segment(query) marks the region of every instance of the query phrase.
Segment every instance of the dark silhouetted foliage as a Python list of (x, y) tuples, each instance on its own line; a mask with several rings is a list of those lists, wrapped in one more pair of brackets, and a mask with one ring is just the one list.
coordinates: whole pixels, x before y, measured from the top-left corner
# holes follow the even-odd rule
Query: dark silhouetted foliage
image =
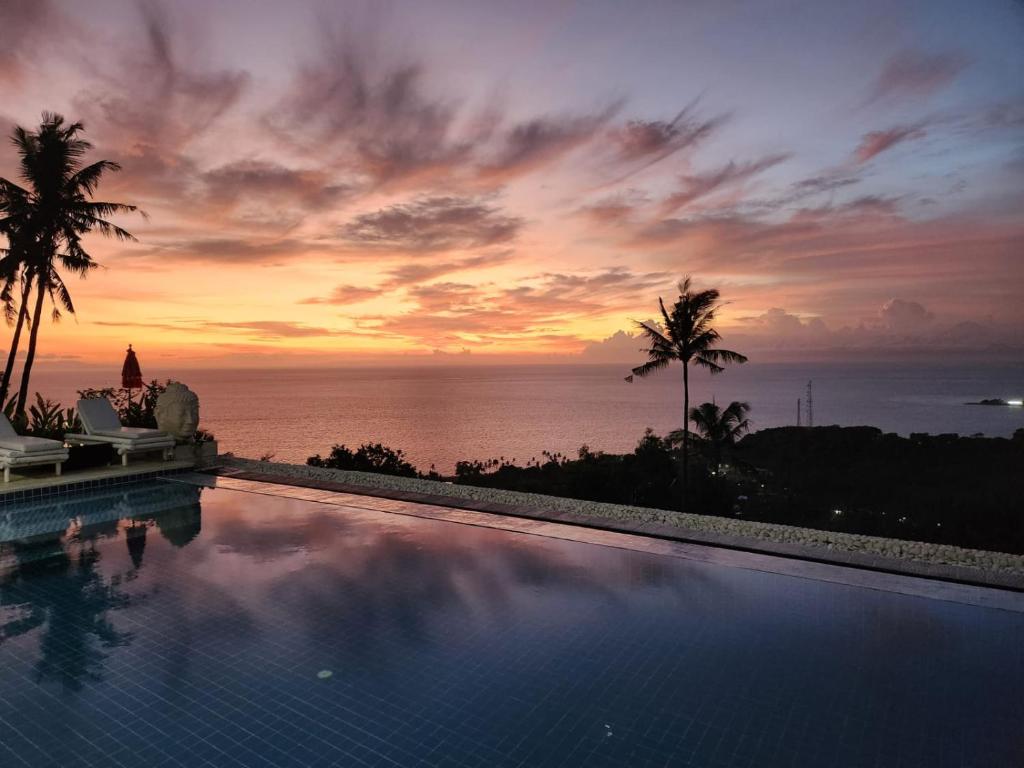
[(1024, 440), (1014, 439), (917, 434), (906, 438), (871, 427), (828, 427), (808, 428), (787, 427), (762, 430), (747, 436), (740, 443), (745, 460), (767, 472), (764, 481), (768, 492), (750, 500), (749, 515), (758, 519), (828, 529), (1024, 554)]
[(658, 298), (662, 324), (660, 328), (648, 322), (636, 322), (637, 327), (646, 346), (647, 362), (632, 369), (625, 381), (632, 382), (636, 376), (642, 378), (669, 367), (673, 362), (681, 363), (683, 378), (683, 427), (681, 431), (681, 476), (684, 493), (680, 496), (684, 506), (689, 499), (690, 440), (689, 371), (690, 364), (709, 371), (712, 375), (724, 372), (726, 364), (748, 362), (744, 355), (718, 347), (721, 337), (713, 325), (720, 306), (720, 292), (716, 289), (694, 291), (691, 277), (687, 276), (678, 284), (679, 296), (669, 310), (663, 299)]
[[(870, 427), (787, 428), (764, 429), (729, 444), (727, 453), (712, 440), (699, 440), (690, 461), (690, 512), (799, 526), (1024, 554), (1024, 429), (1011, 440), (999, 438), (915, 435), (905, 438)], [(337, 445), (328, 458), (311, 457), (308, 465), (413, 476), (461, 484), (671, 510), (680, 507), (681, 491), (677, 468), (681, 458), (677, 439), (660, 437), (648, 430), (631, 454), (613, 455), (581, 448), (575, 459), (553, 452), (523, 466), (502, 459), (459, 461), (452, 477), (442, 476), (433, 469), (419, 476), (401, 452), (374, 443), (355, 451)]]
[(379, 443), (365, 443), (354, 451), (343, 445), (334, 445), (328, 457), (322, 458), (319, 454), (307, 459), (307, 465), (312, 466), (356, 471), (371, 472), (401, 476), (414, 477), (418, 475), (415, 467), (405, 459), (404, 453), (400, 450), (393, 450)]

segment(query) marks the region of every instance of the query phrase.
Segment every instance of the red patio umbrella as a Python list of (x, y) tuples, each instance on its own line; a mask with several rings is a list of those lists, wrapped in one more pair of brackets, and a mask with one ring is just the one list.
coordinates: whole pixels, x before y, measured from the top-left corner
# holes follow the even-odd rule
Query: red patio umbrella
[(128, 390), (128, 399), (131, 400), (131, 389), (136, 388), (142, 388), (143, 382), (140, 366), (137, 357), (130, 344), (128, 348), (125, 360), (122, 367), (121, 378), (122, 376), (122, 387)]

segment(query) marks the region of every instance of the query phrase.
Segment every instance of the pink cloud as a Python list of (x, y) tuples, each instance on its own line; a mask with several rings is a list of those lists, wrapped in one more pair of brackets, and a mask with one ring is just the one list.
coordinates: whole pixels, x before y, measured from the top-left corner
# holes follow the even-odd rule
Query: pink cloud
[(898, 144), (923, 138), (926, 134), (925, 130), (919, 123), (918, 125), (898, 126), (885, 130), (873, 131), (863, 135), (860, 143), (853, 153), (854, 161), (860, 164), (866, 163), (894, 146)]
[(968, 57), (958, 52), (930, 53), (918, 50), (906, 50), (889, 58), (877, 78), (869, 98), (869, 102), (885, 99), (903, 97), (923, 97), (928, 96), (951, 83), (968, 64)]
[(667, 213), (675, 211), (716, 192), (740, 185), (770, 168), (783, 162), (792, 156), (788, 153), (770, 155), (759, 160), (741, 163), (733, 161), (713, 171), (691, 175), (680, 176), (680, 189), (666, 198), (662, 206), (663, 212)]

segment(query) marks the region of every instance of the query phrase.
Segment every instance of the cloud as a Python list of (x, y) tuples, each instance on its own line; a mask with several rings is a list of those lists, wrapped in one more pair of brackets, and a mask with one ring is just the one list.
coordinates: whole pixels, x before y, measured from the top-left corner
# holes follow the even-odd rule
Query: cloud
[(23, 79), (26, 69), (37, 63), (38, 53), (47, 38), (57, 37), (65, 31), (65, 20), (50, 0), (4, 0), (0, 5), (0, 83), (18, 83)]
[(354, 20), (342, 29), (334, 21), (325, 21), (319, 26), (320, 44), (309, 60), (301, 66), (286, 96), (265, 117), (265, 123), (286, 141), (314, 155), (347, 168), (374, 185), (429, 184), (468, 161), (477, 143), (490, 135), (494, 121), (490, 115), (482, 115), (462, 133), (455, 126), (460, 113), (460, 102), (434, 97), (427, 92), (423, 65), (379, 41), (371, 24), (364, 20)]
[(901, 333), (912, 333), (920, 331), (931, 323), (935, 317), (923, 305), (917, 302), (894, 298), (884, 304), (879, 311), (879, 315), (885, 327), (890, 330)]
[(959, 52), (930, 53), (918, 50), (906, 50), (890, 57), (883, 67), (874, 84), (867, 103), (883, 100), (929, 96), (952, 82), (968, 63), (967, 57)]
[[(938, 324), (927, 310), (918, 303), (895, 299), (888, 302), (873, 316), (857, 324), (831, 328), (818, 314), (798, 313), (778, 307), (718, 324), (725, 346), (745, 353), (760, 361), (829, 356), (851, 359), (851, 354), (879, 360), (895, 352), (905, 359), (911, 354), (928, 358), (953, 351), (1013, 353), (1019, 346), (1012, 328), (1002, 328), (986, 322), (966, 321)], [(642, 340), (621, 329), (608, 338), (584, 345), (579, 358), (586, 362), (622, 362), (635, 359)]]
[(201, 237), (199, 238), (167, 241), (159, 245), (133, 250), (130, 254), (135, 257), (151, 258), (167, 261), (203, 262), (229, 264), (240, 263), (278, 263), (315, 251), (334, 250), (334, 247), (293, 238), (263, 238)]
[(342, 235), (349, 244), (361, 247), (412, 253), (445, 251), (483, 248), (509, 242), (515, 238), (523, 224), (522, 219), (505, 215), (497, 208), (475, 198), (455, 197), (428, 197), (405, 203), (399, 203), (377, 211), (358, 216), (343, 228)]
[[(618, 330), (612, 335), (601, 340), (586, 343), (579, 353), (580, 361), (588, 363), (603, 363), (634, 362), (641, 357), (641, 352), (643, 345), (642, 339), (624, 330)], [(648, 322), (653, 324), (653, 320)]]
[(1016, 128), (1024, 127), (1024, 101), (997, 104), (984, 112), (983, 121), (986, 127), (995, 129)]
[(385, 280), (376, 286), (363, 286), (339, 285), (327, 297), (313, 297), (299, 302), (306, 304), (327, 304), (346, 305), (358, 303), (391, 292), (403, 289), (451, 274), (468, 272), (476, 273), (507, 262), (512, 258), (512, 251), (497, 251), (466, 258), (442, 262), (425, 262), (419, 260), (399, 265), (387, 271)]
[(222, 322), (191, 320), (178, 320), (166, 322), (133, 322), (95, 321), (94, 325), (113, 327), (140, 328), (189, 333), (212, 332), (224, 331), (249, 336), (254, 340), (271, 341), (286, 339), (325, 337), (365, 336), (367, 332), (342, 330), (287, 321), (268, 321), (262, 320)]
[(693, 104), (683, 109), (670, 121), (649, 121), (633, 119), (627, 122), (625, 126), (612, 132), (610, 137), (615, 145), (619, 159), (625, 162), (631, 162), (639, 160), (655, 162), (683, 149), (694, 145), (708, 137), (728, 119), (724, 115), (706, 119), (699, 119), (695, 116)]
[(313, 297), (302, 300), (300, 304), (330, 304), (342, 306), (359, 303), (379, 296), (382, 292), (380, 288), (363, 286), (343, 285), (337, 285), (327, 297)]
[(496, 152), (478, 168), (477, 175), (479, 179), (492, 184), (502, 183), (555, 162), (573, 150), (592, 140), (601, 128), (607, 124), (621, 108), (621, 103), (615, 103), (594, 114), (578, 116), (548, 116), (521, 122), (502, 134)]
[(99, 71), (97, 84), (79, 95), (74, 104), (87, 126), (97, 137), (103, 156), (118, 160), (124, 167), (124, 172), (115, 178), (117, 187), (130, 187), (132, 191), (157, 197), (177, 199), (186, 192), (197, 171), (195, 162), (184, 153), (189, 144), (206, 132), (230, 109), (237, 104), (248, 82), (247, 73), (225, 69), (201, 69), (201, 43), (192, 35), (186, 36), (177, 31), (161, 5), (154, 3), (140, 4), (143, 35), (130, 37), (144, 41), (138, 46), (126, 46), (114, 62)]
[(238, 331), (260, 340), (271, 340), (333, 336), (349, 336), (360, 335), (349, 331), (344, 331), (318, 326), (312, 326), (301, 323), (282, 321), (260, 321), (220, 322), (210, 322), (202, 323), (202, 330), (219, 330)]
[(589, 205), (585, 205), (579, 209), (578, 214), (588, 219), (595, 224), (606, 225), (617, 225), (625, 222), (648, 203), (650, 199), (648, 195), (637, 190), (630, 190), (607, 196)]
[(695, 103), (683, 108), (671, 121), (630, 119), (624, 126), (611, 130), (607, 136), (612, 152), (612, 161), (626, 166), (626, 170), (616, 177), (612, 183), (617, 183), (666, 159), (681, 151), (694, 148), (711, 136), (729, 120), (730, 115), (719, 115), (709, 118), (697, 117)]
[(662, 205), (663, 212), (667, 213), (675, 211), (711, 194), (742, 184), (770, 168), (783, 162), (792, 156), (788, 153), (769, 155), (759, 160), (741, 163), (733, 161), (715, 170), (698, 174), (684, 175), (679, 178), (680, 189), (666, 198)]
[(794, 183), (790, 189), (790, 193), (786, 198), (786, 202), (791, 203), (818, 194), (834, 192), (847, 186), (856, 184), (861, 181), (860, 177), (851, 175), (845, 171), (833, 170), (802, 179)]
[[(534, 116), (512, 121), (492, 95), (484, 99), (483, 106), (474, 106), (459, 98), (436, 95), (430, 69), (413, 54), (381, 38), (380, 25), (373, 20), (355, 18), (340, 28), (336, 20), (323, 21), (319, 27), (320, 44), (294, 77), (286, 94), (262, 119), (281, 141), (322, 162), (350, 172), (372, 189), (436, 191), (440, 189), (489, 190), (554, 163), (595, 138), (623, 106), (619, 101), (591, 113)], [(436, 90), (443, 93), (441, 82)]]
[(650, 303), (656, 295), (678, 276), (663, 272), (634, 272), (619, 266), (594, 272), (578, 273), (543, 273), (506, 285), (445, 282), (410, 286), (406, 296), (414, 305), (413, 309), (398, 315), (361, 318), (360, 326), (436, 349), (484, 348), (497, 344), (513, 350), (518, 344), (524, 349), (565, 350), (578, 348), (580, 338), (564, 329), (568, 322), (632, 310)]
[(863, 164), (871, 160), (897, 144), (922, 138), (927, 134), (921, 123), (916, 125), (898, 126), (885, 130), (872, 131), (863, 135), (860, 143), (853, 153), (853, 158), (856, 163)]
[(294, 169), (276, 163), (256, 160), (246, 160), (223, 165), (203, 173), (201, 178), (206, 187), (207, 202), (219, 208), (232, 209), (245, 199), (256, 198), (272, 201), (291, 202), (305, 209), (318, 210), (331, 206), (353, 194), (349, 185), (333, 183), (329, 174), (322, 170)]
[(778, 266), (786, 258), (798, 259), (806, 246), (841, 241), (843, 235), (853, 232), (871, 235), (864, 228), (867, 221), (877, 225), (880, 219), (889, 219), (898, 215), (898, 199), (874, 195), (865, 195), (846, 202), (797, 209), (788, 218), (781, 220), (741, 214), (734, 211), (665, 218), (636, 227), (627, 243), (634, 247), (678, 246), (687, 243), (699, 247), (691, 255), (696, 259), (701, 251), (714, 252), (721, 261), (719, 267), (734, 266), (738, 263)]
[(772, 308), (758, 315), (743, 317), (738, 320), (741, 325), (747, 332), (757, 333), (772, 337), (792, 339), (795, 335), (805, 340), (827, 334), (828, 330), (821, 318), (816, 316), (808, 317), (802, 317), (780, 308)]
[(385, 284), (389, 289), (412, 283), (417, 283), (460, 272), (474, 272), (507, 263), (511, 260), (513, 255), (512, 251), (494, 251), (468, 258), (444, 262), (431, 262), (427, 263), (420, 261), (404, 264), (394, 268), (388, 272), (389, 279)]

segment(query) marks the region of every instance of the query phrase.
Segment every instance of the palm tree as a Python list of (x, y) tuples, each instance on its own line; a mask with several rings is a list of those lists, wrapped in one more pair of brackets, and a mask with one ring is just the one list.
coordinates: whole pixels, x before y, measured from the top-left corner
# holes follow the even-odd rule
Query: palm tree
[[(57, 268), (82, 276), (98, 266), (82, 246), (81, 236), (94, 230), (121, 240), (136, 240), (131, 234), (105, 219), (112, 214), (137, 211), (136, 206), (91, 200), (104, 172), (120, 170), (118, 164), (104, 159), (84, 166), (82, 159), (93, 146), (79, 135), (83, 128), (81, 123), (66, 124), (62, 116), (45, 112), (38, 130), (33, 133), (17, 126), (11, 138), (20, 156), (20, 169), (26, 188), (0, 178), (0, 212), (5, 215), (3, 230), (8, 233), (11, 254), (21, 262), (22, 302), (19, 311), (19, 324), (29, 321), (29, 343), (18, 396), (17, 414), (24, 414), (27, 403), (29, 382), (36, 351), (43, 307), (48, 296), (54, 305), (53, 320), (59, 320), (61, 307), (73, 314), (75, 310), (68, 290)], [(30, 316), (28, 304), (33, 289), (37, 292)], [(17, 353), (16, 337), (12, 342), (11, 356)], [(10, 232), (18, 233), (12, 240)]]
[[(750, 429), (750, 421), (748, 417), (750, 405), (744, 402), (733, 401), (723, 410), (713, 402), (707, 402), (690, 410), (690, 418), (698, 431), (711, 448), (714, 466), (716, 471), (720, 468), (723, 452), (734, 445)], [(669, 437), (673, 440), (677, 439), (678, 433), (672, 433)]]
[[(11, 379), (22, 332), (27, 316), (28, 302), (31, 290), (31, 284), (23, 267), (26, 259), (23, 236), (17, 225), (26, 219), (26, 200), (20, 188), (8, 189), (4, 181), (0, 179), (0, 233), (7, 237), (10, 248), (0, 250), (0, 280), (2, 284), (0, 299), (7, 324), (15, 324), (8, 357), (0, 385), (0, 409), (6, 404)], [(15, 292), (21, 295), (16, 311)]]
[(678, 283), (679, 297), (669, 312), (663, 299), (659, 298), (663, 330), (645, 322), (635, 322), (648, 346), (644, 350), (648, 356), (648, 361), (642, 365), (632, 369), (632, 374), (626, 377), (626, 382), (632, 382), (634, 376), (643, 378), (656, 371), (669, 367), (675, 361), (682, 363), (684, 397), (682, 447), (682, 491), (684, 508), (686, 503), (688, 488), (689, 431), (689, 368), (691, 364), (707, 369), (713, 374), (724, 372), (724, 365), (730, 363), (745, 363), (748, 359), (739, 353), (717, 348), (721, 335), (712, 327), (719, 306), (720, 292), (716, 289), (694, 291), (690, 275)]

